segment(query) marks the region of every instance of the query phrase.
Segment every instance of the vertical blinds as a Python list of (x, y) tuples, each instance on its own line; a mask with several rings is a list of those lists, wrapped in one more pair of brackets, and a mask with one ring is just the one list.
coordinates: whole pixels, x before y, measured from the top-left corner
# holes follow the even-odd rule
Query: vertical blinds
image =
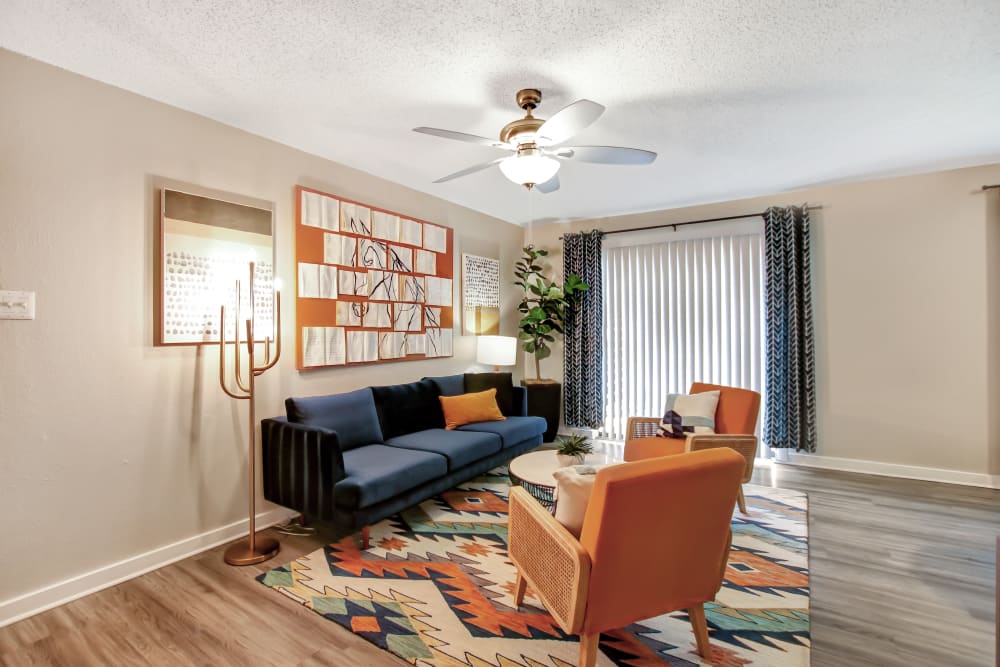
[(604, 335), (605, 418), (602, 437), (623, 440), (629, 416), (661, 416), (669, 393), (687, 393), (692, 382), (698, 381), (763, 390), (763, 233), (750, 224), (751, 233), (730, 234), (604, 249)]

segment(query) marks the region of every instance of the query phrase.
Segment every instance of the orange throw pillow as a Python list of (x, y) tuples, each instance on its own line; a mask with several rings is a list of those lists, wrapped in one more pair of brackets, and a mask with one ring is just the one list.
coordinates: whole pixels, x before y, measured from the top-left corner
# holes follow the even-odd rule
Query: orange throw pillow
[(444, 416), (447, 430), (452, 430), (462, 425), (478, 422), (497, 421), (505, 420), (506, 418), (499, 409), (496, 399), (496, 389), (492, 388), (485, 391), (451, 396), (439, 396)]

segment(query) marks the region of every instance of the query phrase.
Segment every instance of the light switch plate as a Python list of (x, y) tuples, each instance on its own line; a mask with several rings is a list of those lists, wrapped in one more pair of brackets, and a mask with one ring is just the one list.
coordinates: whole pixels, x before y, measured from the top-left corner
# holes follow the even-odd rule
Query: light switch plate
[(26, 291), (4, 291), (0, 290), (0, 319), (31, 320), (35, 319), (35, 293)]

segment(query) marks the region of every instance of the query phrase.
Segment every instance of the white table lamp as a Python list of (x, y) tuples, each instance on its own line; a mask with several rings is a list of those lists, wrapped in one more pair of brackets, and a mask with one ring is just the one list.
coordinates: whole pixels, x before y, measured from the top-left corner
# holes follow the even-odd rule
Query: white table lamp
[(499, 372), (499, 366), (513, 366), (516, 362), (516, 345), (517, 341), (516, 337), (485, 335), (477, 337), (477, 363), (494, 366), (494, 372)]

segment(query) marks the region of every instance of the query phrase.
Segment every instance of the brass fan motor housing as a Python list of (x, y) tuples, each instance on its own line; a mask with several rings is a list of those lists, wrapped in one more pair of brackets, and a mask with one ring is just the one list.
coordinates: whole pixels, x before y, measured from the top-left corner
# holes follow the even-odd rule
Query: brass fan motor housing
[(529, 111), (529, 116), (508, 123), (501, 131), (499, 136), (501, 141), (514, 144), (519, 144), (518, 137), (527, 134), (534, 135), (545, 120), (532, 117)]
[(501, 131), (499, 137), (502, 142), (516, 144), (520, 143), (517, 138), (525, 134), (534, 134), (540, 126), (544, 123), (544, 119), (539, 119), (532, 116), (532, 111), (541, 102), (542, 94), (538, 89), (522, 89), (516, 93), (516, 100), (519, 107), (526, 111), (526, 116), (507, 124)]

